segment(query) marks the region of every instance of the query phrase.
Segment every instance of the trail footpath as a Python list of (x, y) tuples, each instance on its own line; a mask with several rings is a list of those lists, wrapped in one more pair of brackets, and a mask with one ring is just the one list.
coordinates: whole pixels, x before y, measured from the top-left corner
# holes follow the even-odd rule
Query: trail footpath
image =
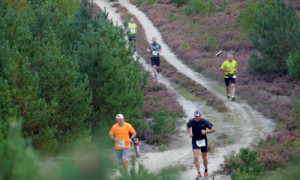
[[(247, 147), (252, 143), (258, 142), (260, 139), (264, 138), (264, 134), (273, 132), (274, 127), (274, 123), (270, 120), (254, 109), (245, 102), (241, 101), (235, 102), (227, 101), (226, 95), (216, 89), (225, 87), (220, 87), (217, 83), (212, 80), (208, 79), (199, 73), (191, 69), (180, 60), (164, 41), (160, 33), (147, 16), (128, 0), (120, 0), (117, 2), (110, 2), (106, 0), (93, 0), (103, 11), (109, 12), (108, 18), (112, 20), (115, 25), (122, 26), (121, 16), (113, 5), (118, 3), (127, 9), (129, 13), (133, 14), (138, 19), (142, 26), (137, 28), (144, 28), (147, 40), (150, 44), (152, 37), (157, 37), (157, 42), (161, 44), (163, 50), (161, 54), (166, 60), (176, 68), (178, 72), (182, 73), (211, 92), (215, 97), (223, 101), (230, 112), (221, 113), (206, 105), (205, 102), (196, 102), (188, 100), (177, 91), (174, 85), (169, 79), (164, 77), (162, 72), (159, 75), (157, 81), (164, 84), (183, 108), (186, 117), (179, 120), (179, 132), (167, 151), (161, 152), (145, 152), (141, 151), (141, 157), (136, 161), (142, 164), (151, 172), (158, 172), (164, 168), (175, 165), (182, 165), (187, 167), (187, 171), (181, 171), (180, 176), (181, 180), (195, 179), (197, 171), (194, 165), (192, 148), (191, 144), (191, 140), (186, 132), (186, 124), (193, 116), (193, 112), (197, 109), (201, 110), (204, 118), (212, 122), (217, 132), (208, 135), (208, 143), (221, 144), (208, 153), (208, 169), (210, 174), (218, 170), (220, 165), (224, 160), (224, 156), (233, 151), (239, 152), (239, 148)], [(149, 62), (150, 60), (140, 57), (139, 60), (146, 70), (152, 72), (152, 68)], [(204, 168), (201, 154), (199, 158), (200, 162), (201, 173), (203, 174)], [(217, 175), (214, 179), (231, 179), (227, 176)], [(221, 139), (225, 135), (227, 139)], [(135, 52), (135, 57), (139, 56)], [(141, 142), (139, 146), (144, 146)], [(227, 142), (222, 144), (225, 140)]]

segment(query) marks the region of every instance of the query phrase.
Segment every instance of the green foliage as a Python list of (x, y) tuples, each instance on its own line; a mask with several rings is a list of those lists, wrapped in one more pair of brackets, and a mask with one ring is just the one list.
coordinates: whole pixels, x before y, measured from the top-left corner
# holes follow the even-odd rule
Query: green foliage
[[(140, 110), (143, 103), (142, 94), (139, 84), (142, 79), (140, 71), (140, 65), (137, 61), (133, 61), (132, 50), (126, 47), (127, 43), (126, 39), (124, 38), (126, 34), (120, 27), (113, 26), (113, 23), (105, 20), (101, 21), (95, 21), (90, 19), (91, 24), (87, 25), (86, 32), (78, 43), (77, 61), (78, 61), (80, 68), (81, 75), (87, 74), (93, 94), (92, 97), (94, 112), (92, 120), (93, 127), (107, 127), (107, 125), (115, 122), (115, 115), (119, 113), (124, 114), (126, 120), (131, 123), (142, 117)], [(102, 15), (101, 18), (105, 18)]]
[(207, 28), (205, 32), (203, 33), (202, 40), (206, 43), (208, 48), (207, 50), (213, 51), (218, 49), (219, 46), (218, 45), (216, 41), (211, 33), (208, 28)]
[(189, 1), (187, 0), (172, 0), (172, 3), (178, 8), (187, 3)]
[(26, 7), (28, 4), (28, 0), (3, 0), (3, 3), (7, 3), (7, 4), (10, 8), (14, 8), (19, 12), (23, 11)]
[(136, 3), (137, 3), (137, 7), (138, 7), (143, 4), (144, 0), (137, 0)]
[(162, 152), (167, 150), (167, 145), (166, 144), (162, 144), (161, 146), (160, 144), (160, 151), (162, 151)]
[(191, 47), (191, 45), (190, 45), (186, 42), (183, 40), (181, 42), (181, 48), (186, 49), (190, 49)]
[(50, 2), (53, 3), (53, 2), (57, 4), (57, 7), (60, 12), (65, 16), (73, 16), (75, 13), (80, 4), (80, 1), (78, 0), (54, 0)]
[(185, 10), (185, 14), (188, 16), (192, 14), (208, 15), (209, 16), (214, 13), (222, 11), (225, 9), (226, 9), (228, 3), (225, 1), (217, 5), (213, 0), (208, 0), (210, 1), (205, 2), (201, 0), (191, 0), (189, 3), (188, 7)]
[(21, 133), (21, 121), (17, 122), (13, 121), (10, 126), (8, 134), (7, 139), (0, 143), (0, 180), (26, 180), (30, 179), (32, 180), (36, 180), (40, 179), (39, 170), (39, 162), (37, 156), (34, 152), (29, 144), (22, 138)]
[(120, 170), (121, 174), (121, 178), (120, 176), (119, 180), (139, 180), (143, 179), (150, 180), (178, 180), (179, 178), (178, 173), (180, 169), (180, 167), (175, 167), (163, 169), (162, 171), (157, 174), (149, 173), (147, 169), (146, 170), (142, 164), (138, 164), (138, 168), (136, 168), (136, 162), (135, 157), (132, 157), (131, 160), (132, 160), (131, 163), (132, 164), (130, 169), (129, 172), (126, 170), (122, 169)]
[(288, 123), (291, 123), (295, 124), (299, 123), (300, 117), (300, 104), (299, 100), (295, 99), (293, 99), (292, 102), (291, 114), (292, 116), (291, 122)]
[(257, 1), (258, 0), (247, 0), (245, 4), (245, 10), (240, 12), (239, 19), (240, 27), (242, 31), (248, 33), (253, 29), (254, 21), (254, 15), (257, 10), (258, 12)]
[(155, 111), (152, 116), (153, 120), (150, 126), (151, 130), (152, 128), (155, 134), (161, 134), (165, 136), (166, 135), (169, 133), (174, 131), (176, 127), (176, 118), (178, 117), (175, 112), (170, 112), (168, 115), (166, 112), (159, 110), (160, 111)]
[(231, 156), (230, 159), (230, 166), (234, 171), (232, 175), (231, 176), (233, 180), (252, 179), (250, 180), (259, 179), (260, 177), (260, 173), (263, 172), (263, 165), (259, 164), (257, 160), (257, 152), (249, 150), (248, 148), (241, 148), (240, 150), (240, 154)]
[[(262, 11), (264, 9), (260, 9), (260, 8), (258, 5), (259, 0), (247, 0), (245, 3), (245, 10), (240, 13), (238, 21), (240, 23), (240, 27), (242, 31), (246, 33), (250, 33), (253, 29), (253, 27), (255, 23), (255, 13)], [(270, 4), (270, 0), (263, 0), (266, 4)]]
[(157, 0), (149, 0), (146, 2), (146, 6), (153, 5), (153, 4), (157, 4)]
[(289, 52), (293, 52), (297, 47), (300, 40), (299, 20), (296, 15), (295, 11), (290, 1), (288, 6), (284, 0), (275, 0), (268, 4), (264, 1), (260, 1), (258, 5), (258, 9), (263, 9), (259, 11), (255, 11), (255, 15), (253, 28), (250, 32), (250, 39), (254, 49), (259, 51), (261, 57), (255, 54), (252, 54), (249, 60), (249, 67), (250, 72), (254, 73), (258, 73), (268, 75), (279, 73), (287, 73), (287, 69), (286, 60), (288, 58)]
[(290, 52), (289, 56), (286, 62), (287, 64), (289, 74), (292, 80), (296, 80), (299, 81), (300, 79), (300, 47), (293, 53)]

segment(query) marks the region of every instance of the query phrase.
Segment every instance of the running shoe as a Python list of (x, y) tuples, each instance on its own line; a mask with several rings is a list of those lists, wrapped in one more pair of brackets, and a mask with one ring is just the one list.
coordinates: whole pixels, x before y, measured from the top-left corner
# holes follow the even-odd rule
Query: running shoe
[(228, 93), (227, 95), (227, 99), (229, 102), (230, 98), (230, 95)]
[(202, 180), (203, 178), (200, 173), (198, 173), (196, 179), (197, 180)]
[(161, 70), (157, 68), (156, 71), (157, 69), (157, 73), (161, 72), (159, 71)]
[(231, 101), (235, 101), (235, 97), (232, 97)]
[(154, 79), (157, 79), (157, 75), (154, 75)]
[(204, 174), (204, 178), (208, 178), (208, 172), (205, 172)]

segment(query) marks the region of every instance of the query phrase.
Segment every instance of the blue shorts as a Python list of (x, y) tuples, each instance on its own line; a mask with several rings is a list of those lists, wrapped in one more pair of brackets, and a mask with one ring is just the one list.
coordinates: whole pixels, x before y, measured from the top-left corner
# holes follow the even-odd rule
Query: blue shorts
[(117, 158), (119, 162), (122, 162), (122, 159), (128, 159), (129, 154), (130, 150), (130, 148), (126, 148), (122, 149), (115, 149), (115, 153), (116, 151)]
[(151, 57), (151, 61), (152, 67), (153, 65), (160, 66), (160, 57)]
[(196, 141), (192, 141), (192, 148), (195, 149), (201, 149), (201, 152), (205, 152), (203, 153), (208, 152), (208, 148), (207, 139), (205, 141), (206, 146), (202, 147), (198, 147), (196, 143)]
[(235, 84), (235, 78), (224, 78), (225, 84), (227, 86), (229, 86), (229, 81), (231, 84)]

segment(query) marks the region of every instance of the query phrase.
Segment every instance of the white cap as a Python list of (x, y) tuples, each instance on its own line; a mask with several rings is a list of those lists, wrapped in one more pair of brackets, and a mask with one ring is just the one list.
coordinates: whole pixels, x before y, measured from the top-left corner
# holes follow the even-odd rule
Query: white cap
[(124, 116), (122, 114), (118, 114), (116, 117), (116, 119), (124, 119)]
[(194, 113), (195, 116), (200, 116), (202, 113), (198, 110), (197, 109)]

